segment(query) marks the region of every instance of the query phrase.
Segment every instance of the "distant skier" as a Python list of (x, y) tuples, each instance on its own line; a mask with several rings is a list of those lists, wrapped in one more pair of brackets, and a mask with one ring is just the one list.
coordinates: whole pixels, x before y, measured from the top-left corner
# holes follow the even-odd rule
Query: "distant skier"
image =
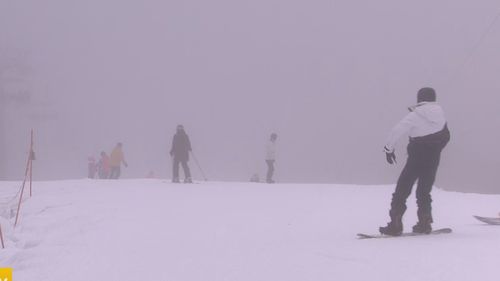
[(278, 135), (276, 133), (272, 133), (269, 141), (266, 148), (266, 161), (268, 168), (267, 174), (266, 177), (266, 182), (269, 183), (276, 183), (273, 179), (274, 172), (275, 170), (276, 154), (276, 143)]
[(98, 170), (99, 178), (102, 179), (107, 179), (109, 178), (110, 170), (110, 159), (106, 152), (102, 151), (100, 155), (101, 155), (101, 157), (98, 163)]
[(93, 156), (89, 156), (88, 159), (88, 178), (93, 179), (94, 179), (97, 171), (97, 167), (95, 159)]
[(173, 175), (172, 182), (176, 183), (180, 183), (179, 176), (179, 165), (181, 164), (184, 171), (185, 178), (184, 183), (192, 183), (191, 173), (188, 164), (189, 158), (189, 154), (192, 150), (191, 143), (189, 137), (186, 133), (184, 129), (183, 125), (177, 125), (176, 133), (173, 138), (172, 145), (170, 152), (170, 156), (173, 157)]
[(121, 164), (123, 163), (125, 167), (129, 167), (125, 159), (123, 149), (123, 144), (118, 142), (116, 146), (113, 150), (110, 156), (110, 174), (109, 178), (112, 179), (117, 179), (120, 177), (121, 173)]
[(408, 154), (407, 162), (398, 180), (397, 185), (392, 197), (390, 216), (391, 220), (386, 227), (380, 227), (379, 231), (383, 234), (397, 236), (403, 232), (402, 218), (407, 208), (406, 201), (411, 193), (413, 185), (418, 181), (416, 192), (418, 211), (418, 222), (413, 228), (414, 233), (430, 233), (432, 229), (431, 225), (433, 221), (431, 204), (432, 200), (430, 195), (436, 176), (440, 160), (441, 152), (450, 140), (450, 133), (448, 129), (443, 109), (436, 102), (436, 94), (433, 88), (423, 88), (418, 91), (417, 104), (409, 109), (410, 113), (394, 127), (384, 148), (388, 164), (396, 163), (395, 145), (403, 135), (409, 134), (410, 140), (407, 148)]

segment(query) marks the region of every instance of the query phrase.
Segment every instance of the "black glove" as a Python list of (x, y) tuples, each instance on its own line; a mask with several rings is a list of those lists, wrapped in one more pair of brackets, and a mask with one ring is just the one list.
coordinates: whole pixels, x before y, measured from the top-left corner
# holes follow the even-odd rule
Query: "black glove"
[(392, 165), (393, 164), (397, 163), (396, 160), (396, 156), (394, 152), (386, 152), (386, 159), (388, 163)]

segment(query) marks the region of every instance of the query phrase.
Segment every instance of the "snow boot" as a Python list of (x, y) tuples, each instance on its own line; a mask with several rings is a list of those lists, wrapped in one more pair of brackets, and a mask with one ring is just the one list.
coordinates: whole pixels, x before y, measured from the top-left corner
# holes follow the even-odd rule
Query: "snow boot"
[(432, 232), (432, 227), (430, 223), (428, 222), (421, 222), (419, 221), (415, 226), (414, 224), (412, 231), (414, 232), (412, 233), (424, 234), (428, 234)]
[(432, 232), (432, 228), (431, 223), (433, 222), (432, 215), (428, 214), (422, 214), (418, 213), (419, 220), (416, 225), (413, 226), (413, 233), (424, 234), (428, 234)]
[(392, 218), (391, 217), (391, 222), (388, 223), (387, 226), (378, 228), (381, 234), (393, 236), (399, 236), (402, 234), (403, 230), (402, 217), (400, 216), (396, 216)]
[(179, 178), (173, 178), (172, 181), (172, 183), (180, 183), (180, 182)]
[(192, 179), (190, 178), (186, 178), (184, 181), (184, 183), (193, 183)]

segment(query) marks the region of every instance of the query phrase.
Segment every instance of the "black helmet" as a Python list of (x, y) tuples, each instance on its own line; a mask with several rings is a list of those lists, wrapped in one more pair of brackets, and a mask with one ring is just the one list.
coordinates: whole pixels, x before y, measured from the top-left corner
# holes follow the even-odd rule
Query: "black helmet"
[(436, 93), (434, 89), (429, 87), (424, 87), (418, 91), (417, 97), (417, 101), (418, 103), (423, 102), (435, 102), (436, 100)]

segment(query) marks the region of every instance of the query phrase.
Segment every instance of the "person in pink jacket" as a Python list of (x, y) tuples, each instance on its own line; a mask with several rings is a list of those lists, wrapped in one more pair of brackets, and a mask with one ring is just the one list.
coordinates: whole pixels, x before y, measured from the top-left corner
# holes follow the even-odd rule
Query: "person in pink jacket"
[(100, 153), (101, 157), (98, 163), (98, 170), (99, 178), (102, 179), (107, 179), (109, 178), (110, 168), (110, 162), (109, 157), (104, 151)]

